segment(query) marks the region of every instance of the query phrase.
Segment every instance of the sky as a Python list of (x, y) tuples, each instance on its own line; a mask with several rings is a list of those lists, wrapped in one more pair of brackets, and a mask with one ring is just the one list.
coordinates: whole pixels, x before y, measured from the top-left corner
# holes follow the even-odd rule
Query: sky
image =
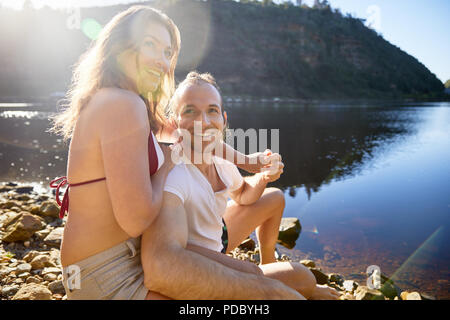
[[(367, 19), (366, 23), (370, 25), (388, 41), (419, 60), (423, 64), (443, 82), (450, 80), (450, 44), (448, 32), (450, 31), (450, 0), (329, 0), (330, 5), (334, 8), (339, 8), (343, 14), (349, 13), (360, 18)], [(123, 3), (138, 2), (143, 0), (30, 0), (37, 9), (45, 4), (56, 9), (66, 6), (97, 6)], [(25, 0), (0, 0), (2, 6), (21, 8)], [(315, 0), (303, 0), (304, 4), (311, 6)], [(274, 0), (279, 3), (287, 0)], [(289, 0), (295, 3), (295, 0)]]

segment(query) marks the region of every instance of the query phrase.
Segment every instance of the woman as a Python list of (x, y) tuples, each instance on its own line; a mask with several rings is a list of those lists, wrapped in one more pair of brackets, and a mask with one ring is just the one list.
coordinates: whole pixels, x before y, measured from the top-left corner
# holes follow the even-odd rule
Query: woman
[[(146, 6), (135, 6), (116, 15), (104, 28), (95, 43), (81, 59), (74, 73), (72, 86), (69, 92), (70, 104), (66, 110), (55, 117), (54, 131), (63, 134), (65, 139), (71, 138), (68, 160), (68, 187), (61, 206), (61, 216), (69, 208), (68, 201), (70, 195), (70, 213), (66, 223), (61, 249), (61, 260), (68, 299), (144, 299), (148, 293), (143, 284), (143, 274), (139, 256), (140, 236), (158, 214), (161, 205), (163, 185), (172, 165), (168, 155), (168, 147), (159, 146), (153, 133), (161, 130), (164, 124), (162, 106), (169, 100), (174, 88), (174, 71), (180, 47), (179, 31), (175, 25), (165, 14)], [(67, 270), (74, 270), (73, 265), (80, 269), (79, 284), (75, 288), (67, 282), (68, 276)], [(61, 179), (52, 183), (63, 187), (66, 181)]]
[[(159, 11), (145, 6), (133, 6), (117, 15), (106, 25), (93, 45), (81, 58), (74, 72), (71, 88), (68, 94), (69, 103), (65, 111), (55, 117), (53, 131), (63, 135), (66, 140), (71, 139), (69, 150), (67, 176), (52, 181), (51, 187), (57, 187), (57, 198), (60, 188), (67, 184), (68, 188), (61, 203), (61, 218), (70, 209), (64, 232), (61, 248), (61, 261), (63, 268), (64, 284), (68, 299), (143, 299), (149, 294), (143, 283), (143, 272), (140, 260), (140, 237), (159, 213), (165, 180), (173, 165), (170, 159), (168, 147), (159, 145), (154, 134), (161, 137), (166, 128), (163, 110), (174, 90), (174, 72), (180, 48), (180, 38), (178, 29), (171, 19)], [(258, 166), (252, 165), (249, 170), (257, 170)]]

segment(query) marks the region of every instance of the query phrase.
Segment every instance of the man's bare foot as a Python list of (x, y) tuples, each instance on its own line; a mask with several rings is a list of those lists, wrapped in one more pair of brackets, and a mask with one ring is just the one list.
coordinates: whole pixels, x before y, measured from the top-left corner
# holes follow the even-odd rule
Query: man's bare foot
[(338, 300), (340, 296), (340, 293), (336, 290), (325, 285), (316, 285), (316, 288), (313, 293), (310, 297), (309, 299), (312, 300)]

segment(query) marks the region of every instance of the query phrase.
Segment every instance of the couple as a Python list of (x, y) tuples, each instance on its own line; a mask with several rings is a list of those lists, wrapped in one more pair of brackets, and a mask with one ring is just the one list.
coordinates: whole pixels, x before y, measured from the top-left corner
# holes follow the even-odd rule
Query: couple
[[(317, 285), (311, 272), (299, 263), (275, 262), (274, 251), (284, 204), (283, 194), (278, 189), (266, 188), (267, 183), (279, 178), (283, 166), (279, 155), (256, 154), (243, 156), (221, 141), (212, 138), (216, 150), (222, 150), (221, 154), (232, 154), (231, 160), (245, 170), (259, 173), (243, 179), (234, 164), (205, 151), (210, 144), (186, 144), (187, 138), (169, 147), (157, 142), (170, 139), (175, 129), (191, 133), (191, 141), (195, 140), (194, 127), (201, 123), (201, 138), (208, 136), (209, 129), (222, 131), (227, 121), (221, 97), (213, 78), (206, 74), (190, 73), (175, 91), (174, 71), (180, 47), (180, 36), (176, 26), (164, 13), (145, 6), (134, 6), (115, 16), (104, 28), (95, 43), (81, 59), (74, 72), (69, 104), (65, 111), (55, 117), (53, 130), (71, 140), (68, 161), (68, 177), (53, 181), (52, 186), (59, 188), (68, 184), (61, 205), (61, 217), (68, 212), (61, 248), (64, 283), (68, 299), (337, 299), (336, 290)], [(231, 251), (255, 229), (261, 249), (261, 266), (236, 260), (224, 254)], [(170, 157), (173, 146), (181, 147), (182, 155), (200, 153), (212, 160), (200, 163), (185, 161), (175, 166)], [(277, 170), (259, 172), (268, 161)], [(78, 277), (78, 285), (73, 286), (69, 280)], [(70, 275), (73, 266), (81, 273)], [(236, 160), (244, 156), (243, 165)], [(249, 164), (257, 158), (257, 165)]]

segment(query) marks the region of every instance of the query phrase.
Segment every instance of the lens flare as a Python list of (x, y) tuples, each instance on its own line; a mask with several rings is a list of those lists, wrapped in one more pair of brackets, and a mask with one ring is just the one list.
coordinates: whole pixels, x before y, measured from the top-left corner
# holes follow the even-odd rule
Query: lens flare
[(81, 29), (84, 34), (89, 38), (92, 40), (96, 40), (99, 34), (102, 29), (102, 26), (95, 19), (89, 18), (87, 18), (82, 21), (81, 25)]

